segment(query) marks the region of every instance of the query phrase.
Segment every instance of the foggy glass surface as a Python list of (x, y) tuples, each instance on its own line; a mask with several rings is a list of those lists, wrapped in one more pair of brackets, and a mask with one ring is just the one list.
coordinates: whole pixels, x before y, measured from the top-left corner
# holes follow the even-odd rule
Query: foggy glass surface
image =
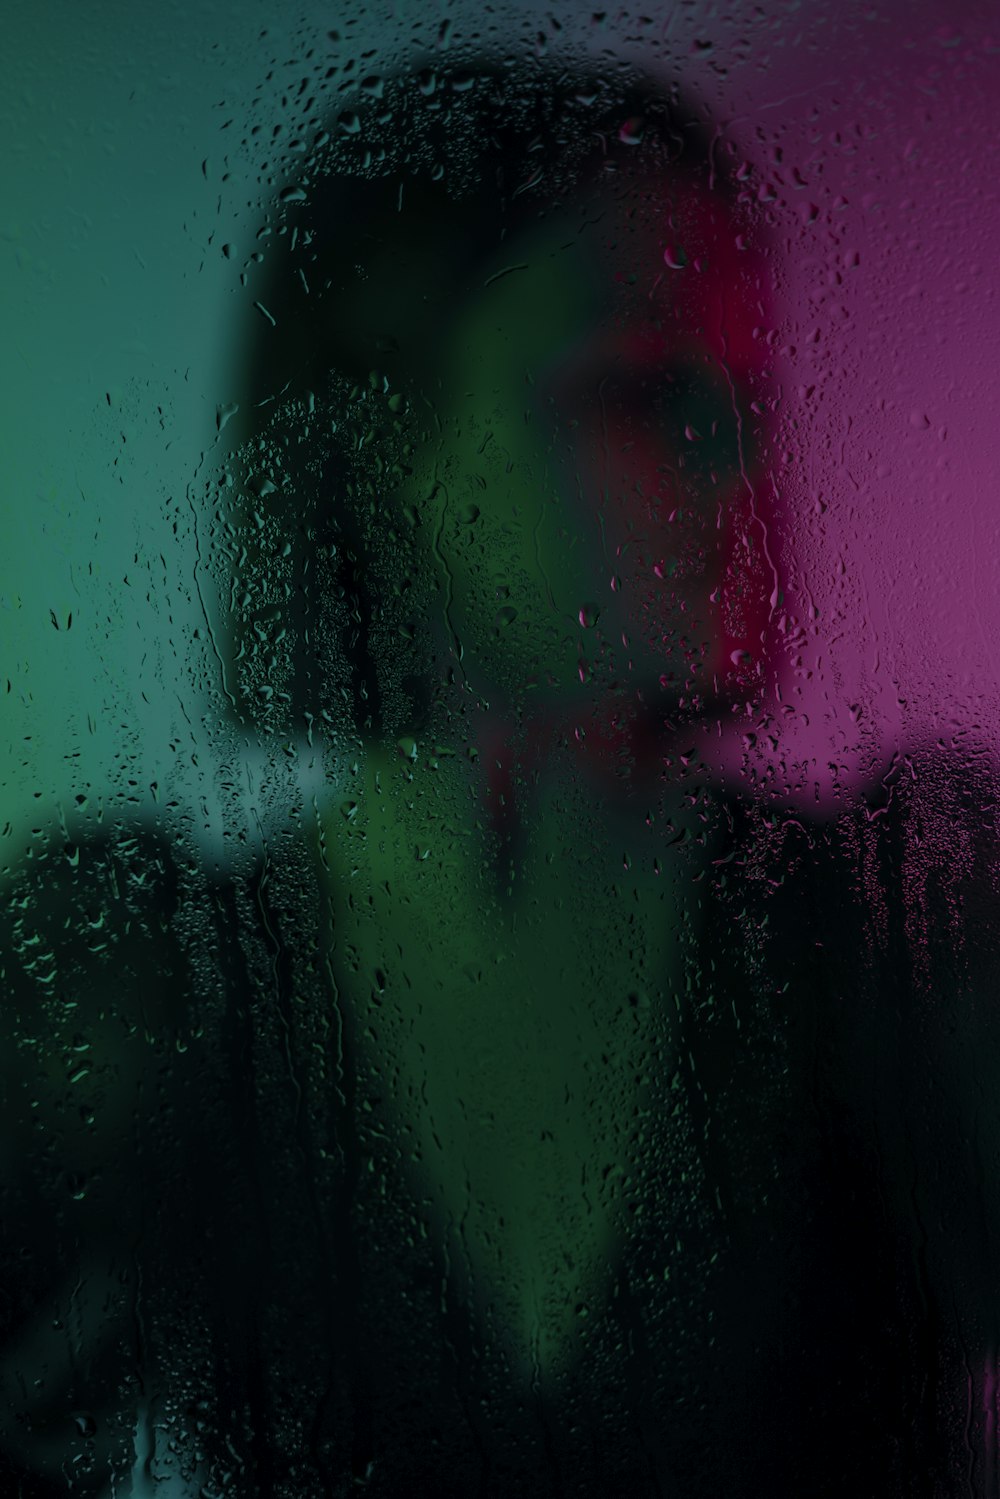
[(27, 1496), (597, 1495), (990, 1495), (997, 1486), (998, 1037), (995, 1003), (994, 441), (993, 98), (1000, 60), (986, 8), (863, 7), (637, 13), (376, 10), (287, 21), (264, 6), (140, 25), (123, 13), (86, 38), (25, 17), (4, 68), (9, 219), (5, 221), (4, 753), (0, 1189), (0, 1489)]

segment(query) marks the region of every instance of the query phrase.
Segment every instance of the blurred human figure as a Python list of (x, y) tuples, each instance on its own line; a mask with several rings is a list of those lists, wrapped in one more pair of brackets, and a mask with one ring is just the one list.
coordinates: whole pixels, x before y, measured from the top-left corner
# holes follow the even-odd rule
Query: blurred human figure
[(773, 686), (778, 539), (759, 479), (766, 445), (768, 263), (721, 144), (665, 89), (622, 70), (434, 66), (383, 84), (283, 196), (256, 335), (240, 350), (242, 433), (205, 492), (203, 536), (219, 588), (205, 621), (236, 781), (243, 729), (264, 738), (301, 788), (255, 846), (234, 815), (232, 868), (207, 870), (194, 842), (118, 826), (77, 845), (58, 837), (7, 891), (4, 1447), (10, 1485), (33, 1494), (333, 1495), (782, 1494), (950, 1494), (969, 1422), (948, 1406), (954, 1347), (988, 1288), (990, 1228), (977, 1228), (959, 1088), (928, 1084), (972, 1043), (920, 1007), (927, 975), (954, 973), (940, 923), (918, 966), (909, 954), (897, 831), (908, 798), (900, 768), (836, 830), (852, 860), (823, 831), (711, 784), (703, 747)]
[(482, 1342), (537, 1385), (580, 1359), (582, 1320), (602, 1311), (628, 1230), (624, 1182), (644, 1190), (637, 1118), (659, 1113), (658, 1080), (679, 1046), (672, 996), (684, 987), (685, 942), (700, 924), (685, 887), (708, 866), (713, 840), (690, 742), (691, 724), (724, 710), (736, 682), (756, 679), (771, 582), (755, 521), (754, 463), (763, 423), (752, 407), (764, 346), (752, 336), (767, 296), (761, 256), (744, 247), (724, 153), (655, 85), (614, 86), (596, 75), (532, 78), (529, 88), (488, 69), (470, 81), (445, 74), (393, 85), (378, 124), (360, 130), (361, 153), (337, 149), (311, 204), (290, 220), (263, 299), (271, 314), (253, 358), (258, 400), (281, 393), (242, 459), (233, 514), (260, 495), (259, 532), (233, 540), (244, 551), (234, 683), (251, 717), (272, 725), (324, 721), (341, 745), (316, 820), (337, 935), (330, 958), (365, 1065), (378, 1075), (388, 1130), (406, 1132), (412, 1190), (433, 1202), (434, 1233), (449, 1235)]

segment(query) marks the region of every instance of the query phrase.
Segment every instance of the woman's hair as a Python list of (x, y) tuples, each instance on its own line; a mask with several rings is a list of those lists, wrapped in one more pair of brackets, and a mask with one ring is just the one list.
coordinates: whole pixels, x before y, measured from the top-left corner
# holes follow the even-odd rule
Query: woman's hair
[(331, 122), (299, 176), (276, 200), (253, 343), (242, 355), (241, 407), (254, 422), (227, 465), (217, 499), (215, 558), (228, 652), (227, 687), (241, 717), (271, 732), (318, 720), (372, 730), (420, 718), (430, 689), (417, 626), (427, 541), (398, 495), (412, 472), (416, 436), (407, 398), (433, 370), (435, 334), (485, 262), (495, 260), (506, 239), (565, 205), (576, 210), (656, 189), (661, 208), (699, 188), (731, 223), (737, 200), (724, 146), (673, 90), (624, 66), (453, 65), (439, 59), (380, 84)]

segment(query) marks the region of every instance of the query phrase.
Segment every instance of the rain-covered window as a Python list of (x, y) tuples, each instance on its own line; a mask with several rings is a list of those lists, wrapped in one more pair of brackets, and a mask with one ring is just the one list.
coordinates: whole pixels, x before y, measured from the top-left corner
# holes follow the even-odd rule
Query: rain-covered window
[(258, 0), (242, 8), (36, 9), (11, 21), (3, 51), (2, 380), (0, 991), (0, 1494), (32, 1499), (342, 1499), (369, 1496), (986, 1499), (1000, 1484), (1000, 1020), (997, 953), (996, 470), (996, 148), (1000, 42), (988, 7), (663, 4), (647, 12), (511, 6), (280, 7)]

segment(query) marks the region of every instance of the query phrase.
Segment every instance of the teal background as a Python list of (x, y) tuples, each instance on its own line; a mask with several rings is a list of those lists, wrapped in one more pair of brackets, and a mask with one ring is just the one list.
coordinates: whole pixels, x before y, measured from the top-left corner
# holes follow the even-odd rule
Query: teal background
[(34, 825), (110, 788), (154, 809), (153, 781), (162, 800), (190, 791), (190, 767), (168, 745), (185, 727), (179, 695), (194, 722), (198, 714), (179, 672), (192, 619), (190, 531), (184, 523), (175, 538), (172, 521), (202, 447), (212, 438), (227, 323), (232, 319), (232, 269), (218, 251), (219, 228), (236, 210), (231, 197), (220, 206), (222, 96), (245, 92), (261, 66), (258, 52), (246, 40), (266, 7), (244, 6), (236, 29), (234, 8), (78, 7), (48, 4), (19, 14), (0, 57), (2, 196), (0, 200), (0, 323), (4, 330), (0, 375), (0, 435), (3, 469), (0, 575), (5, 731), (0, 748), (0, 794), (8, 835), (5, 862), (20, 855)]

